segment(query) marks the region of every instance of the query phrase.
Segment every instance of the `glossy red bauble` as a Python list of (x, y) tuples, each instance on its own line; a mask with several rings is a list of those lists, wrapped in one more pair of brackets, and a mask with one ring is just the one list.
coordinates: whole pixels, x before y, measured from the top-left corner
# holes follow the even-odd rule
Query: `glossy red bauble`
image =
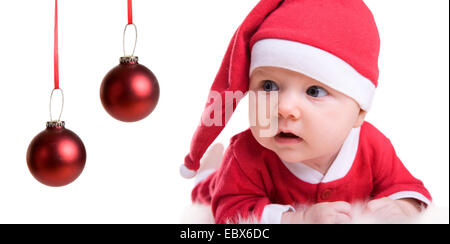
[(122, 57), (119, 65), (115, 67), (107, 73), (102, 82), (100, 90), (100, 95), (103, 106), (108, 113), (113, 117), (121, 121), (128, 122), (134, 122), (142, 119), (148, 116), (153, 111), (157, 104), (159, 97), (159, 84), (154, 74), (146, 67), (138, 63), (137, 57), (130, 56), (132, 57)]
[(64, 127), (64, 122), (48, 122), (46, 129), (38, 134), (31, 142), (28, 148), (26, 157), (29, 170), (34, 177), (40, 182), (49, 186), (64, 186), (74, 181), (82, 172), (84, 168), (86, 160), (86, 151), (83, 143), (79, 137), (73, 132)]

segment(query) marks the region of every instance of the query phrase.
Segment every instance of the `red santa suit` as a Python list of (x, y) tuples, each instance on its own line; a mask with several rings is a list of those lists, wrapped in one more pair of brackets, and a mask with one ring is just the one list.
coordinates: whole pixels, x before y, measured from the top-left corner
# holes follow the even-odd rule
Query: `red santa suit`
[(234, 136), (224, 156), (221, 168), (196, 185), (192, 192), (192, 201), (211, 204), (216, 223), (236, 222), (238, 218), (244, 218), (255, 217), (263, 223), (280, 223), (282, 213), (289, 210), (293, 210), (298, 204), (311, 204), (323, 202), (344, 201), (352, 203), (386, 197), (393, 199), (413, 198), (425, 204), (430, 204), (431, 196), (421, 181), (413, 177), (403, 165), (390, 142), (384, 135), (368, 122), (364, 122), (360, 128), (353, 129), (345, 141), (338, 155), (325, 175), (301, 163), (290, 163), (284, 162), (272, 151), (261, 146), (255, 139), (249, 129)]

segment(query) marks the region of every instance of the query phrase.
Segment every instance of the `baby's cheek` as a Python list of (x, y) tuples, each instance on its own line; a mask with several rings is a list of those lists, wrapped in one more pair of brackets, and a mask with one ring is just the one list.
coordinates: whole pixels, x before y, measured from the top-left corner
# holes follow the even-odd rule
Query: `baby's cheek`
[(269, 149), (270, 150), (276, 150), (273, 143), (272, 138), (268, 137), (261, 136), (261, 129), (257, 127), (253, 126), (251, 126), (250, 129), (254, 137), (259, 144), (265, 148)]
[(257, 129), (259, 130), (257, 137), (271, 137), (276, 135), (278, 128), (278, 110), (276, 94), (272, 94), (269, 96), (261, 95), (253, 96), (249, 96), (249, 118), (250, 126), (254, 127), (254, 135), (256, 138), (255, 134)]
[(332, 152), (340, 148), (348, 133), (346, 127), (345, 129), (337, 125), (337, 123), (334, 123), (335, 121), (328, 119), (319, 119), (311, 125), (312, 128), (307, 130), (310, 145), (314, 148), (323, 152), (324, 153)]

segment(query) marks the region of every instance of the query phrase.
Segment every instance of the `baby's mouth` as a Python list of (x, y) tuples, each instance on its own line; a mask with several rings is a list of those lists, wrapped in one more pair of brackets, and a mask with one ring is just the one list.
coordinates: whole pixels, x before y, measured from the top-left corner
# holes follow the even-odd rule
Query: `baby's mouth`
[(277, 143), (284, 144), (295, 144), (300, 142), (304, 140), (300, 137), (291, 132), (287, 132), (281, 131), (275, 136), (275, 140)]
[(281, 132), (276, 135), (281, 137), (288, 138), (298, 138), (300, 137), (292, 133), (288, 132), (282, 132), (281, 130)]

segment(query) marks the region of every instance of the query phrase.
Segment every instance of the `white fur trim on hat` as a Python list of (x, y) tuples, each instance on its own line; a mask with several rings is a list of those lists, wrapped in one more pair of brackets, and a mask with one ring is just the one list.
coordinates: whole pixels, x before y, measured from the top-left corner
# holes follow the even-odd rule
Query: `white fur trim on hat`
[(280, 39), (262, 39), (254, 44), (251, 55), (250, 75), (255, 68), (263, 66), (270, 66), (284, 68), (306, 75), (354, 99), (360, 105), (361, 109), (367, 111), (370, 107), (375, 90), (375, 85), (368, 79), (362, 75), (345, 61), (334, 55), (318, 48), (298, 42)]
[(180, 167), (180, 172), (181, 176), (182, 176), (187, 179), (189, 179), (195, 177), (197, 173), (197, 171), (191, 170), (187, 168), (183, 163)]

